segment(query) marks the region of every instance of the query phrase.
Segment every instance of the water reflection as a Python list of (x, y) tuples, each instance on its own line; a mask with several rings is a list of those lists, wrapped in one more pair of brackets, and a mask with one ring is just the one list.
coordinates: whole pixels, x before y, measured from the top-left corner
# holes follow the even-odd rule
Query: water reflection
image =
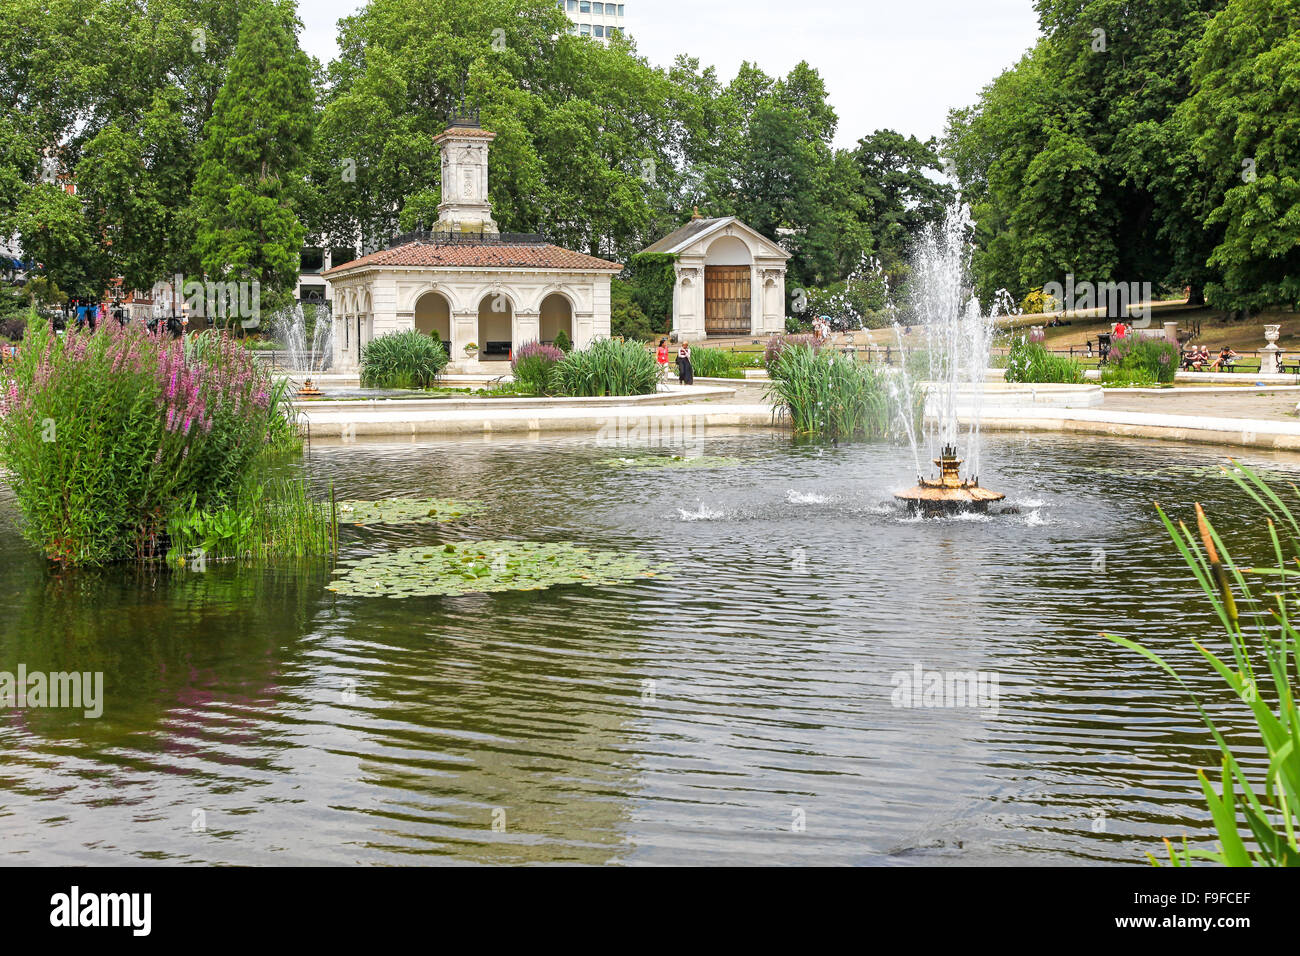
[[(1020, 513), (972, 520), (920, 521), (897, 513), (889, 496), (912, 477), (895, 448), (794, 446), (780, 436), (751, 433), (708, 441), (707, 454), (743, 457), (745, 466), (714, 471), (610, 469), (587, 441), (337, 445), (313, 448), (308, 472), (346, 497), (443, 496), (483, 498), (487, 511), (446, 526), (352, 529), (343, 556), (455, 538), (502, 537), (573, 540), (675, 563), (675, 577), (606, 588), (403, 600), (340, 598), (325, 590), (327, 567), (165, 573), (117, 570), (52, 577), (18, 540), (11, 492), (0, 486), (0, 670), (103, 670), (106, 710), (97, 721), (70, 710), (0, 711), (0, 836), (6, 860), (31, 862), (198, 861), (249, 863), (553, 862), (1137, 862), (1166, 835), (1210, 836), (1194, 773), (1216, 757), (1181, 693), (1147, 663), (1097, 637), (1106, 628), (1139, 638), (1198, 675), (1191, 635), (1213, 640), (1216, 628), (1151, 510), (1154, 497), (1187, 511), (1194, 496), (1239, 522), (1224, 524), (1231, 546), (1260, 546), (1230, 485), (1213, 477), (1214, 451), (1157, 443), (995, 436), (985, 440), (986, 470)], [(914, 669), (997, 673), (998, 708), (895, 708), (892, 679)], [(1210, 678), (1197, 684), (1232, 729), (1247, 723)], [(1282, 474), (1297, 471), (1294, 457), (1260, 458)]]

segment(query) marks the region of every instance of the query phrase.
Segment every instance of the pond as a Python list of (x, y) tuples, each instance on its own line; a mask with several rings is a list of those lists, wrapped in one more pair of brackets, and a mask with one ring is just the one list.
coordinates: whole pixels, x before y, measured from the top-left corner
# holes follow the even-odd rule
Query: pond
[[(314, 446), (304, 468), (346, 498), (417, 497), (480, 499), (483, 509), (447, 523), (347, 528), (341, 559), (466, 538), (572, 541), (672, 565), (670, 576), (607, 586), (396, 599), (331, 593), (329, 568), (116, 570), (52, 575), (18, 537), (13, 493), (0, 481), (0, 671), (103, 671), (105, 710), (97, 720), (66, 709), (0, 710), (0, 843), (5, 861), (50, 864), (157, 862), (376, 864), (451, 862), (956, 864), (1139, 863), (1167, 837), (1212, 838), (1194, 769), (1217, 765), (1217, 754), (1183, 693), (1151, 664), (1097, 636), (1104, 629), (1144, 641), (1182, 667), (1213, 703), (1228, 703), (1189, 645), (1194, 636), (1221, 647), (1209, 610), (1154, 514), (1153, 499), (1185, 516), (1199, 499), (1233, 542), (1260, 541), (1213, 448), (1064, 436), (988, 436), (983, 483), (1005, 493), (1016, 514), (949, 520), (913, 520), (893, 507), (891, 492), (912, 483), (907, 453), (889, 445), (793, 445), (787, 436), (761, 431), (705, 439), (693, 451), (722, 459), (717, 467), (609, 467), (608, 458), (671, 455), (663, 448), (601, 448), (582, 438)], [(996, 695), (973, 706), (898, 707), (897, 689), (910, 675), (975, 671), (994, 679)], [(1287, 475), (1300, 474), (1300, 458), (1251, 455), (1247, 461)]]

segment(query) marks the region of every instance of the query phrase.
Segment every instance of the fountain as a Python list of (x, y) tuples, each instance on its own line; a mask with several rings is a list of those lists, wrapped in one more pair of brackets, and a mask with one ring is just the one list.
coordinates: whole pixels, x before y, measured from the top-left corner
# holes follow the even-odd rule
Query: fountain
[[(968, 208), (958, 202), (949, 206), (944, 223), (928, 232), (913, 265), (913, 305), (923, 333), (929, 372), (925, 384), (925, 416), (919, 437), (911, 426), (907, 408), (900, 408), (916, 466), (917, 486), (894, 495), (912, 510), (928, 515), (967, 511), (985, 512), (991, 502), (1003, 500), (1005, 495), (980, 487), (980, 416), (995, 320), (1010, 309), (1009, 296), (1002, 292), (986, 316), (971, 291), (969, 273), (971, 221)], [(931, 458), (939, 470), (939, 476), (930, 480), (921, 474), (921, 443), (940, 452)], [(912, 391), (905, 357), (901, 388), (895, 394), (904, 400)], [(969, 477), (961, 478), (963, 459), (958, 457), (959, 438), (965, 438)], [(904, 346), (900, 327), (895, 324), (900, 350)], [(958, 409), (959, 397), (965, 400), (965, 408)], [(963, 416), (967, 422), (963, 436), (961, 422)]]
[[(333, 326), (328, 305), (317, 305), (310, 332), (307, 327), (307, 320), (301, 303), (276, 313), (271, 322), (273, 335), (284, 345), (287, 355), (287, 365), (290, 371), (321, 374), (332, 360), (333, 346)], [(297, 391), (298, 397), (320, 397), (322, 393), (313, 382), (312, 374), (307, 374), (302, 385)]]

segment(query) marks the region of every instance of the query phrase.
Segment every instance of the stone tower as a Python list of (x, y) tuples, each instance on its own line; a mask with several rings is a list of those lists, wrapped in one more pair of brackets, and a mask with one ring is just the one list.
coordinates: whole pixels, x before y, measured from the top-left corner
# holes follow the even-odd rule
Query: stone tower
[(439, 218), (433, 229), (439, 232), (466, 233), (497, 235), (499, 230), (492, 217), (488, 191), (488, 150), (496, 134), (475, 125), (455, 123), (433, 140), (441, 148), (441, 201), (439, 207)]

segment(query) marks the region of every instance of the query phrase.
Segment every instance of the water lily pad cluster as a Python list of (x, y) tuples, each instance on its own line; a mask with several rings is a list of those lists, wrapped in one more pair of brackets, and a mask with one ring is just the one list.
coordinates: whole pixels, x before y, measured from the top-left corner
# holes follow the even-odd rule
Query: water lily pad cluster
[(482, 502), (473, 500), (388, 498), (379, 500), (347, 500), (338, 502), (338, 517), (341, 524), (359, 525), (425, 523), (447, 522), (483, 511), (485, 506)]
[(444, 596), (516, 590), (535, 590), (568, 584), (591, 586), (624, 583), (635, 579), (662, 576), (666, 566), (657, 566), (636, 555), (613, 551), (589, 550), (569, 542), (499, 541), (487, 540), (414, 547), (360, 559), (335, 569), (336, 578), (328, 589), (342, 595), (391, 597)]
[(718, 456), (647, 456), (603, 459), (602, 464), (614, 468), (641, 469), (674, 468), (714, 468), (731, 467), (743, 463), (741, 458)]

